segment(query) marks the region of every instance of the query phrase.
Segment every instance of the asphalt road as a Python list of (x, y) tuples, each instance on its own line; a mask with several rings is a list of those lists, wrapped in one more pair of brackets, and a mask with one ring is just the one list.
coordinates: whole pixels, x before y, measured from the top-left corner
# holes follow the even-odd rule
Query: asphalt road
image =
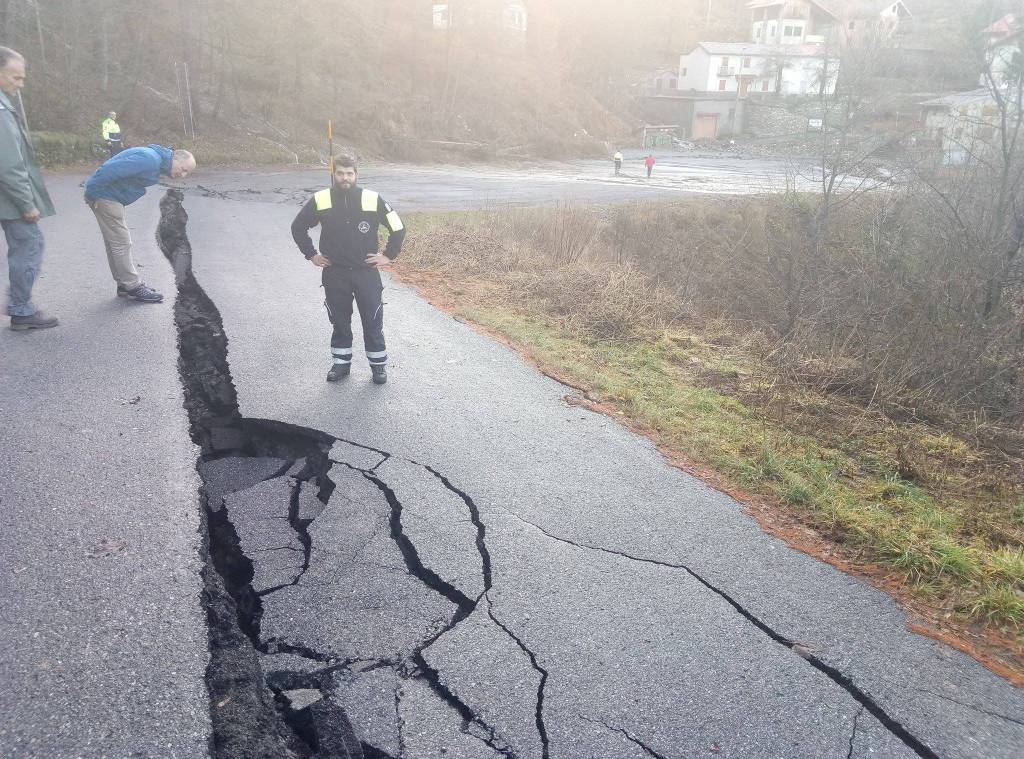
[[(0, 755), (7, 757), (205, 757), (210, 712), (202, 675), (207, 661), (205, 616), (200, 605), (198, 479), (176, 370), (177, 350), (169, 306), (142, 306), (116, 298), (95, 219), (82, 201), (77, 178), (60, 177), (49, 183), (60, 215), (42, 222), (48, 246), (35, 301), (61, 319), (61, 327), (36, 333), (0, 330), (0, 427), (3, 431), (0, 495), (0, 640)], [(153, 240), (158, 198), (153, 195), (132, 207), (131, 218), (142, 273), (149, 283), (173, 297), (173, 278)]]
[[(338, 669), (328, 698), (345, 707), (362, 739), (389, 755), (410, 757), (867, 757), (1017, 757), (1024, 746), (1024, 696), (962, 653), (907, 631), (905, 614), (882, 593), (767, 536), (736, 502), (666, 464), (652, 445), (612, 420), (564, 402), (568, 389), (540, 375), (513, 352), (432, 308), (409, 289), (392, 281), (386, 290), (390, 383), (374, 387), (362, 359), (344, 384), (326, 385), (329, 331), (316, 271), (295, 251), (287, 228), (306, 189), (323, 186), (323, 173), (212, 173), (197, 175), (185, 200), (197, 278), (222, 315), (242, 414), (305, 426), (374, 449), (337, 444), (327, 504), (300, 492), (312, 520), (300, 536), (282, 516), (295, 481), (284, 475), (226, 496), (224, 506), (255, 569), (253, 586), (264, 594), (261, 627), (267, 673)], [(66, 320), (63, 327), (42, 334), (3, 333), (0, 398), (10, 460), (3, 483), (4, 638), (0, 753), (18, 756), (200, 756), (206, 745), (205, 640), (199, 599), (195, 451), (185, 432), (170, 307), (132, 307), (114, 300), (94, 224), (76, 200), (76, 177), (53, 179), (63, 216), (45, 223), (51, 250), (39, 300)], [(610, 201), (662, 192), (615, 181), (539, 180), (529, 173), (366, 166), (363, 179), (401, 209), (464, 207), (499, 202), (503, 184), (531, 203), (559, 198)], [(130, 214), (148, 281), (169, 289), (172, 277), (151, 243), (157, 192)], [(126, 546), (110, 557), (87, 556), (101, 537), (119, 538)]]
[[(573, 202), (595, 203), (661, 199), (698, 194), (731, 195), (781, 192), (789, 188), (812, 191), (820, 180), (820, 171), (805, 161), (790, 161), (725, 154), (661, 153), (652, 177), (647, 179), (641, 153), (626, 151), (622, 174), (615, 177), (611, 161), (544, 162), (516, 167), (388, 164), (365, 164), (361, 169), (361, 180), (387, 193), (389, 200), (406, 210), (451, 210)], [(311, 192), (322, 188), (327, 173), (323, 167), (247, 172), (211, 170), (196, 177), (194, 193), (243, 202), (302, 204)], [(853, 187), (862, 180), (846, 178), (846, 186)]]

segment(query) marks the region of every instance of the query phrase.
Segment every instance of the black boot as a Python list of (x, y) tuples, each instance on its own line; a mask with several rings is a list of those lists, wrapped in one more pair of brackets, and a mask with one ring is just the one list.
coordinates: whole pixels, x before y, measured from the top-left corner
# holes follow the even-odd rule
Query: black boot
[(351, 367), (351, 363), (334, 363), (326, 376), (327, 382), (336, 382), (349, 375)]
[(372, 377), (373, 384), (381, 385), (385, 384), (387, 381), (386, 365), (371, 365)]

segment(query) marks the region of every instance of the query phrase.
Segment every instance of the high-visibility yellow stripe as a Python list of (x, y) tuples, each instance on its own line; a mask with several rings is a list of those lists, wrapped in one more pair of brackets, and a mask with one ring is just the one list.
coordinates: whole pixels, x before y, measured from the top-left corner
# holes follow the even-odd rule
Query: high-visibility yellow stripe
[(392, 232), (396, 232), (403, 229), (404, 225), (396, 211), (392, 211), (385, 216), (389, 227)]
[(331, 189), (329, 188), (317, 192), (314, 194), (314, 198), (317, 212), (332, 209)]
[(377, 212), (379, 194), (375, 191), (363, 189), (361, 204), (363, 212), (373, 213)]

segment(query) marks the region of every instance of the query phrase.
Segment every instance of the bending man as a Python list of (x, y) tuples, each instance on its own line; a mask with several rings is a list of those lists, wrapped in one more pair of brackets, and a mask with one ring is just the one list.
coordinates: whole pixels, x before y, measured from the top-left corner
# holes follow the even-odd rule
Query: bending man
[[(382, 385), (387, 381), (386, 368), (387, 354), (383, 330), (383, 285), (379, 269), (390, 264), (399, 254), (405, 235), (403, 223), (396, 212), (376, 192), (357, 186), (358, 168), (354, 158), (346, 156), (336, 159), (332, 187), (315, 193), (298, 214), (291, 226), (293, 238), (306, 259), (321, 268), (328, 312), (333, 328), (331, 347), (333, 364), (327, 375), (327, 382), (335, 382), (350, 374), (353, 336), (351, 322), (354, 299), (358, 308), (363, 330), (364, 344), (375, 384)], [(390, 233), (386, 249), (380, 254), (378, 235), (380, 224)], [(321, 226), (318, 251), (311, 240), (308, 229)]]
[(156, 145), (122, 150), (103, 163), (85, 183), (85, 200), (96, 216), (105, 245), (110, 270), (117, 284), (117, 295), (145, 303), (160, 303), (164, 296), (146, 286), (140, 278), (133, 259), (132, 243), (125, 215), (125, 207), (141, 198), (149, 186), (157, 183), (161, 174), (181, 179), (196, 169), (196, 161), (190, 152)]

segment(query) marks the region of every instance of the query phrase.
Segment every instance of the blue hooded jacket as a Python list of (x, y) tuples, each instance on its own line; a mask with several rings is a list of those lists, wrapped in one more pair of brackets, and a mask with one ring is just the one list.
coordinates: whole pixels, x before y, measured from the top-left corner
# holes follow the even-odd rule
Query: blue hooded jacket
[(154, 144), (145, 147), (130, 148), (121, 152), (104, 162), (85, 183), (85, 199), (91, 201), (102, 199), (116, 202), (126, 206), (136, 201), (144, 195), (147, 187), (156, 184), (161, 173), (170, 175), (173, 149)]

